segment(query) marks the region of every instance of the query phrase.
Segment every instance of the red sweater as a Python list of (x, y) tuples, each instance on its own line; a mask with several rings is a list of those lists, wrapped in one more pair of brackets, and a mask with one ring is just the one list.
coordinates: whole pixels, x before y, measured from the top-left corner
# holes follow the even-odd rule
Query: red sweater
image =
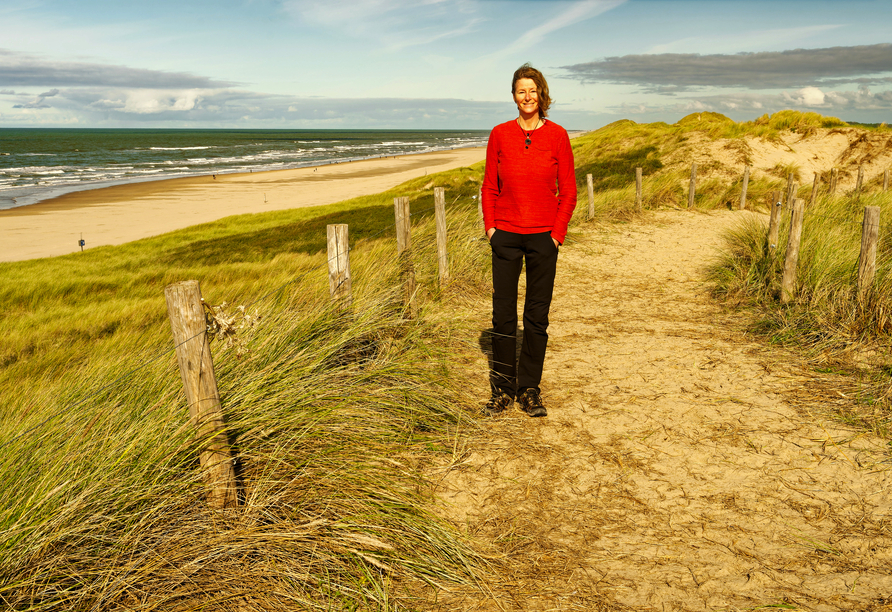
[(495, 127), (489, 137), (482, 191), (482, 205), (485, 230), (492, 228), (523, 234), (548, 232), (560, 243), (564, 242), (569, 221), (577, 203), (577, 193), (573, 155), (566, 130), (550, 120), (530, 134), (531, 145), (525, 145), (526, 133), (514, 119)]

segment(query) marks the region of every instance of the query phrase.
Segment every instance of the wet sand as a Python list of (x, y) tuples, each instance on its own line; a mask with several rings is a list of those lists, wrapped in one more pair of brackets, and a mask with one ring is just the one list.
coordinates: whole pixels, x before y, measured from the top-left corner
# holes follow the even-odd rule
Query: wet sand
[(120, 244), (235, 215), (330, 204), (352, 198), (381, 192), (414, 178), (476, 163), (485, 159), (485, 148), (479, 147), (327, 165), (310, 168), (172, 179), (123, 185), (72, 193), (36, 204), (0, 211), (0, 261), (16, 261), (67, 254), (79, 250), (78, 242), (82, 234), (88, 248)]

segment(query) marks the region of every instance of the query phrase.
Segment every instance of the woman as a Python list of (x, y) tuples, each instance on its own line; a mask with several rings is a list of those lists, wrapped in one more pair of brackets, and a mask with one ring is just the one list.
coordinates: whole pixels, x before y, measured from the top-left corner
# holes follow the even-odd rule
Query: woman
[[(541, 400), (539, 388), (548, 336), (547, 331), (559, 247), (565, 238), (569, 221), (577, 202), (574, 162), (567, 131), (546, 118), (551, 102), (546, 81), (541, 72), (525, 64), (513, 74), (512, 91), (519, 113), (518, 118), (496, 126), (489, 136), (482, 192), (484, 227), (492, 248), (493, 310), (491, 397), (485, 408), (489, 414), (499, 413), (510, 407), (516, 398), (524, 412), (533, 417), (546, 416), (547, 412)], [(520, 359), (516, 362), (517, 301), (519, 276), (525, 261), (527, 283), (523, 317), (524, 331)]]

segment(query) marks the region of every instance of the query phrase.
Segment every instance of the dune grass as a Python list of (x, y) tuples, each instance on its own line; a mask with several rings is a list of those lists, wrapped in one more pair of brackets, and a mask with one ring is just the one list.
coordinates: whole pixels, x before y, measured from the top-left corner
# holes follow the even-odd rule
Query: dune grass
[[(876, 417), (868, 424), (889, 436), (889, 412), (892, 389), (888, 376), (892, 368), (892, 353), (888, 348), (892, 335), (892, 313), (889, 306), (892, 295), (892, 194), (875, 192), (858, 198), (850, 196), (819, 197), (814, 205), (806, 208), (800, 251), (796, 297), (790, 304), (780, 304), (779, 297), (789, 225), (789, 211), (784, 215), (777, 249), (770, 249), (767, 240), (767, 226), (764, 218), (748, 217), (725, 236), (726, 250), (709, 272), (715, 295), (729, 305), (755, 309), (758, 315), (753, 329), (770, 340), (798, 350), (819, 370), (851, 374), (858, 378), (861, 399)], [(858, 297), (856, 283), (864, 206), (878, 206), (882, 210), (876, 278), (872, 290), (862, 299)]]
[[(449, 329), (426, 323), (427, 312), (443, 302), (484, 291), (485, 268), (474, 202), (480, 171), (462, 169), (402, 185), (395, 190), (329, 207), (235, 217), (127, 245), (94, 249), (77, 255), (2, 265), (0, 339), (0, 446), (0, 600), (5, 608), (22, 610), (181, 609), (410, 609), (421, 586), (474, 581), (487, 567), (478, 550), (434, 514), (422, 468), (438, 455), (447, 463), (462, 428), (474, 427), (467, 400), (451, 370), (456, 343)], [(229, 437), (237, 455), (242, 504), (237, 512), (210, 513), (203, 502), (205, 487), (173, 353), (163, 294), (166, 283), (197, 278), (209, 304), (245, 305), (261, 322), (242, 338), (244, 354), (212, 344)], [(412, 201), (418, 316), (407, 320), (398, 296), (392, 197), (407, 194)], [(348, 314), (330, 306), (325, 258), (325, 224), (350, 223), (355, 307)], [(452, 283), (442, 291), (436, 283), (432, 211), (432, 187), (447, 187)]]
[[(642, 167), (643, 181), (642, 209), (671, 208), (687, 208), (687, 194), (690, 175), (690, 160), (677, 155), (694, 135), (714, 140), (729, 139), (726, 148), (738, 150), (742, 160), (748, 162), (748, 148), (743, 137), (777, 140), (782, 133), (790, 131), (806, 135), (818, 128), (847, 127), (846, 123), (836, 118), (795, 111), (783, 111), (747, 122), (736, 122), (721, 114), (708, 112), (690, 114), (672, 125), (661, 122), (639, 124), (626, 119), (615, 122), (572, 141), (576, 162), (576, 175), (582, 215), (587, 215), (586, 175), (592, 174), (595, 193), (595, 219), (629, 220), (641, 214), (635, 205), (635, 168)], [(742, 175), (729, 179), (726, 172), (712, 172), (724, 168), (717, 162), (698, 166), (698, 177), (694, 205), (696, 209), (736, 208), (739, 201)], [(799, 181), (799, 168), (779, 166), (774, 171), (759, 177), (751, 177), (748, 186), (748, 207), (756, 208), (764, 206), (771, 190), (784, 189), (790, 172)], [(799, 193), (805, 193), (808, 188), (802, 185)]]
[[(646, 175), (662, 167), (655, 163), (682, 144), (695, 132), (705, 135), (711, 139), (739, 139), (745, 136), (776, 140), (782, 132), (810, 133), (818, 128), (847, 127), (847, 123), (836, 118), (823, 116), (818, 114), (787, 110), (764, 116), (748, 122), (736, 122), (721, 114), (711, 112), (693, 113), (670, 125), (663, 122), (641, 124), (625, 119), (612, 123), (573, 141), (578, 167), (582, 169), (588, 161), (596, 165), (603, 165), (611, 160), (618, 162), (628, 158), (629, 163), (624, 166), (620, 163), (610, 164), (626, 176), (630, 168), (643, 167)], [(581, 171), (583, 180), (589, 170)]]

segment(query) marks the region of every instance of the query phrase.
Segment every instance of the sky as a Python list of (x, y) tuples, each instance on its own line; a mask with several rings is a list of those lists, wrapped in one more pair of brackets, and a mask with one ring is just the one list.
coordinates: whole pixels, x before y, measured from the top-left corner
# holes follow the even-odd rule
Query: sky
[(139, 2), (103, 0), (0, 0), (0, 127), (312, 128), (373, 129), (488, 129), (517, 115), (510, 91), (512, 73), (527, 61), (545, 74), (554, 103), (548, 117), (568, 129), (594, 129), (619, 119), (674, 122), (691, 112), (716, 111), (739, 121), (789, 108), (834, 116), (850, 121), (877, 123), (892, 120), (892, 0), (155, 0)]

